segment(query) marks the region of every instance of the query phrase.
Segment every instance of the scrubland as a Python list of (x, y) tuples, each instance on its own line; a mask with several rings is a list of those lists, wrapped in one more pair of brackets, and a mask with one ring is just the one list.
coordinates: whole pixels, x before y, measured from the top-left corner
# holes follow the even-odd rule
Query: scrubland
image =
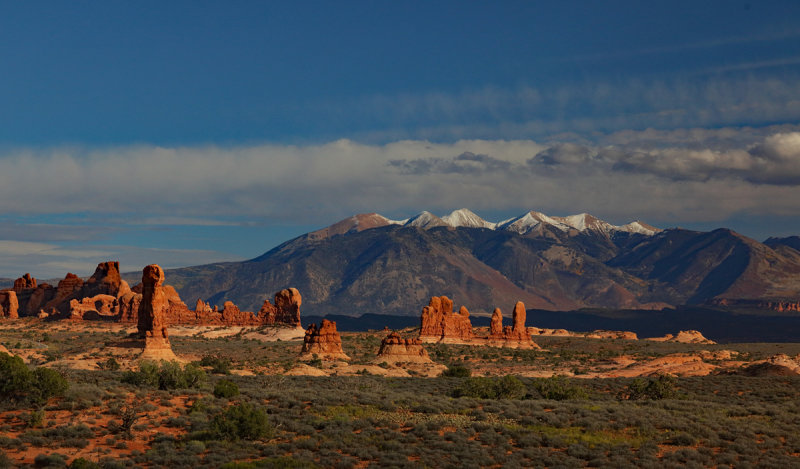
[[(543, 351), (450, 345), (425, 345), (433, 360), (450, 366), (443, 376), (433, 378), (376, 376), (368, 371), (346, 376), (335, 375), (337, 364), (313, 360), (308, 365), (326, 370), (331, 376), (287, 376), (282, 373), (296, 365), (299, 341), (260, 342), (240, 334), (225, 337), (173, 336), (172, 347), (185, 363), (145, 363), (139, 368), (104, 350), (125, 336), (126, 330), (99, 323), (83, 327), (52, 327), (44, 322), (0, 329), (0, 342), (27, 363), (7, 357), (0, 361), (0, 467), (393, 467), (788, 467), (796, 465), (800, 455), (799, 378), (795, 376), (746, 377), (727, 373), (688, 377), (586, 378), (620, 356), (639, 361), (702, 350), (731, 350), (751, 361), (778, 353), (800, 354), (800, 344), (745, 344), (705, 345), (565, 337), (536, 338)], [(344, 349), (355, 365), (372, 363), (383, 333), (342, 333)], [(547, 370), (557, 370), (548, 377), (531, 376)]]

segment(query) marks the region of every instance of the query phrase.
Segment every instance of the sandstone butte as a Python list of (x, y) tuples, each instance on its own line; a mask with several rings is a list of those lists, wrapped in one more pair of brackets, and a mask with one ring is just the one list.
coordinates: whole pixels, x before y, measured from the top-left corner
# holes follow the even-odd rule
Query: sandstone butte
[(495, 308), (492, 315), (488, 340), (495, 345), (511, 346), (521, 348), (539, 348), (539, 346), (532, 341), (530, 332), (526, 325), (526, 310), (523, 302), (517, 301), (513, 309), (512, 322), (513, 326), (502, 326), (502, 313), (500, 308)]
[(453, 312), (453, 302), (446, 296), (437, 297), (433, 296), (428, 305), (423, 308), (421, 316), (420, 338), (422, 342), (452, 343), (499, 346), (518, 348), (540, 348), (532, 340), (526, 325), (526, 312), (524, 304), (520, 300), (515, 304), (512, 319), (513, 325), (503, 327), (502, 322), (502, 311), (497, 307), (493, 313), (488, 337), (475, 337), (467, 308), (462, 306), (457, 314)]
[(453, 301), (446, 296), (438, 297), (434, 296), (430, 300), (428, 305), (423, 308), (421, 316), (420, 338), (422, 342), (459, 343), (472, 340), (474, 336), (468, 310), (463, 305), (457, 314), (453, 312)]
[[(46, 283), (40, 283), (28, 273), (15, 280), (13, 288), (0, 291), (0, 317), (11, 318), (22, 316), (37, 316), (41, 318), (83, 320), (106, 320), (132, 324), (138, 324), (138, 313), (143, 294), (143, 283), (132, 288), (121, 278), (118, 261), (99, 263), (95, 272), (86, 282), (71, 272), (54, 287)], [(162, 285), (167, 303), (166, 325), (246, 326), (281, 325), (300, 328), (301, 324), (300, 316), (301, 296), (297, 288), (287, 288), (274, 294), (274, 304), (266, 299), (258, 313), (242, 311), (231, 302), (226, 302), (221, 311), (198, 300), (194, 311), (189, 309), (172, 286)]]
[(316, 358), (327, 360), (348, 360), (351, 358), (345, 354), (342, 348), (342, 340), (337, 330), (335, 322), (323, 319), (319, 327), (315, 324), (311, 324), (306, 331), (302, 348), (300, 355), (300, 360), (310, 360)]
[(163, 285), (165, 278), (163, 269), (154, 263), (145, 267), (142, 274), (142, 298), (138, 308), (137, 338), (144, 341), (142, 353), (139, 358), (150, 360), (178, 360), (173, 352), (168, 338), (167, 325), (165, 321), (169, 306), (165, 289)]
[(424, 348), (420, 339), (402, 338), (397, 332), (390, 332), (382, 341), (375, 362), (385, 362), (390, 364), (403, 363), (433, 363), (433, 362)]

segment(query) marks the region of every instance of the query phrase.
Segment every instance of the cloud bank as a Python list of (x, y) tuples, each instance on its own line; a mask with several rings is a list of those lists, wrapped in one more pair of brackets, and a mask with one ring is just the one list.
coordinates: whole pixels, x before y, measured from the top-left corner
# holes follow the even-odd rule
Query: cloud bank
[(604, 136), (592, 142), (579, 139), (538, 142), (530, 140), (464, 140), (448, 143), (408, 140), (373, 146), (346, 140), (307, 146), (278, 145), (177, 147), (131, 146), (98, 149), (66, 148), (10, 151), (0, 157), (0, 211), (9, 215), (89, 213), (139, 223), (143, 220), (180, 220), (184, 223), (218, 224), (231, 217), (260, 218), (306, 223), (326, 222), (358, 212), (375, 211), (406, 216), (422, 209), (445, 210), (465, 206), (476, 210), (539, 209), (561, 214), (587, 211), (619, 222), (634, 218), (682, 221), (717, 221), (738, 213), (800, 215), (800, 198), (796, 197), (800, 176), (800, 129), (788, 125), (774, 128), (688, 129), (673, 131), (628, 131)]

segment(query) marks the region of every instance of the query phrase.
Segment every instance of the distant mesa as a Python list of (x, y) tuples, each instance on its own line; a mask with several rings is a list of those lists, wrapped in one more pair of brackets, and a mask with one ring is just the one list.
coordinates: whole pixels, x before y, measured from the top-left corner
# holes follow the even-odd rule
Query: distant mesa
[(342, 340), (337, 330), (335, 322), (323, 319), (319, 327), (313, 323), (308, 327), (305, 334), (303, 346), (300, 353), (300, 360), (310, 360), (317, 358), (324, 360), (348, 360), (351, 358), (345, 354), (342, 348)]

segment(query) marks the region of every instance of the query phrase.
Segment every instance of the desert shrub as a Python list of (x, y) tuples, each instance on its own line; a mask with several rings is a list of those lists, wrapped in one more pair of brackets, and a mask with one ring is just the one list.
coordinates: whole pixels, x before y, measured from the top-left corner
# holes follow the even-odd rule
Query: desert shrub
[(44, 424), (45, 412), (42, 410), (36, 410), (27, 415), (22, 418), (25, 422), (27, 426), (31, 428), (35, 428), (42, 427)]
[(100, 363), (100, 368), (105, 370), (112, 371), (118, 371), (121, 367), (118, 361), (113, 357), (109, 357), (108, 359), (103, 362)]
[(36, 467), (67, 467), (66, 462), (66, 457), (58, 453), (54, 453), (50, 454), (41, 454), (37, 455), (34, 459), (34, 463)]
[(81, 457), (74, 459), (69, 466), (70, 469), (100, 469), (101, 467), (99, 464)]
[(656, 378), (647, 380), (640, 378), (636, 378), (621, 394), (621, 399), (640, 400), (648, 399), (655, 400), (677, 398), (676, 378), (668, 375), (661, 375)]
[(221, 413), (214, 416), (209, 425), (210, 432), (218, 439), (236, 440), (240, 439), (249, 440), (253, 440), (271, 436), (274, 430), (268, 419), (267, 415), (263, 408), (254, 406), (248, 403), (242, 403), (229, 407)]
[(230, 374), (231, 363), (229, 359), (221, 357), (210, 355), (206, 355), (202, 357), (199, 363), (200, 366), (211, 367), (211, 372), (215, 374)]
[(315, 464), (292, 457), (279, 456), (250, 462), (232, 462), (222, 465), (220, 469), (251, 469), (270, 468), (301, 469), (309, 469), (317, 467)]
[(454, 397), (469, 397), (485, 399), (520, 399), (526, 396), (527, 389), (523, 382), (513, 375), (508, 375), (501, 378), (471, 377), (467, 379), (450, 394)]
[(31, 401), (39, 404), (47, 401), (50, 397), (61, 396), (68, 390), (69, 384), (60, 373), (52, 369), (41, 367), (31, 370), (24, 363), (20, 357), (6, 354), (0, 354), (0, 395), (9, 401)]
[(162, 361), (160, 366), (153, 362), (144, 361), (140, 365), (139, 371), (129, 371), (124, 373), (121, 379), (122, 382), (139, 386), (150, 386), (157, 387), (162, 390), (193, 388), (198, 387), (205, 379), (205, 372), (197, 366), (192, 364), (188, 364), (183, 367), (177, 362), (173, 362)]
[(471, 369), (463, 365), (454, 364), (449, 366), (446, 370), (442, 372), (442, 376), (449, 377), (467, 378), (471, 376)]
[(65, 378), (58, 372), (48, 368), (40, 367), (33, 370), (33, 387), (31, 395), (34, 400), (38, 402), (46, 402), (50, 397), (61, 396), (68, 390), (69, 384)]
[(239, 393), (239, 389), (238, 385), (234, 382), (226, 379), (223, 379), (216, 383), (213, 392), (214, 396), (218, 398), (226, 398), (228, 399), (237, 396)]
[(588, 393), (582, 386), (571, 384), (566, 378), (557, 375), (550, 378), (543, 378), (535, 380), (533, 386), (542, 398), (555, 400), (584, 399), (588, 398)]

